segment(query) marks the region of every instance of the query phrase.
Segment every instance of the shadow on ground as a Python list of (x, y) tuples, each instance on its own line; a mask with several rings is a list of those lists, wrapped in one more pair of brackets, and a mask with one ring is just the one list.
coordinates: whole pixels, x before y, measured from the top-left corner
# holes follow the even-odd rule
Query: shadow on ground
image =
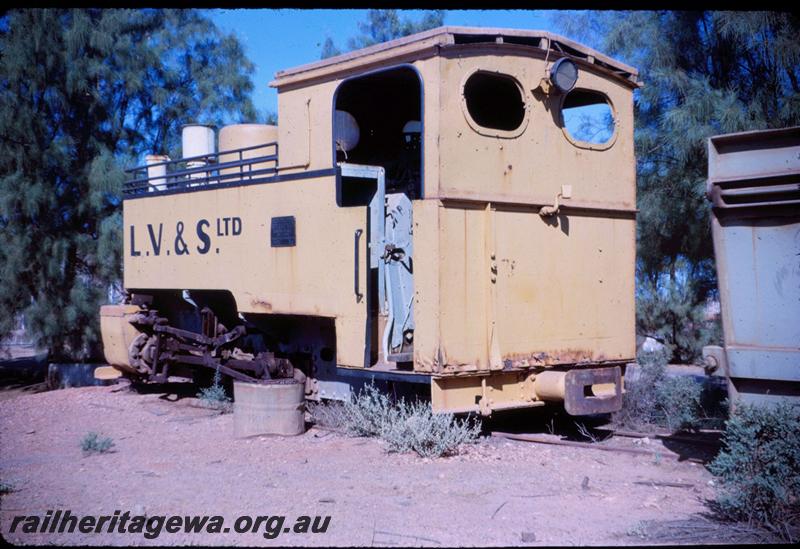
[[(646, 437), (653, 441), (659, 441), (664, 448), (677, 455), (678, 461), (693, 461), (706, 464), (714, 460), (722, 445), (722, 431), (711, 430), (667, 432), (665, 428), (653, 427), (642, 433), (616, 429), (610, 414), (577, 417), (568, 415), (565, 411), (554, 406), (497, 412), (490, 417), (483, 419), (482, 428), (483, 434), (488, 436), (492, 432), (535, 435), (557, 435), (560, 440), (595, 444), (607, 441), (613, 445), (620, 445), (632, 440), (642, 440)], [(608, 440), (616, 435), (615, 441)]]
[(161, 399), (171, 401), (177, 401), (186, 398), (195, 398), (202, 388), (198, 385), (190, 381), (183, 382), (173, 381), (169, 381), (165, 383), (153, 383), (135, 382), (131, 383), (131, 388), (139, 394), (161, 394)]
[(705, 464), (711, 462), (715, 458), (722, 446), (722, 432), (681, 432), (675, 434), (673, 438), (667, 438), (662, 441), (665, 448), (679, 455), (679, 461), (692, 460), (699, 461)]
[(609, 414), (576, 417), (568, 415), (564, 410), (553, 406), (494, 412), (491, 417), (483, 419), (483, 429), (486, 434), (492, 431), (498, 431), (517, 434), (556, 434), (566, 440), (583, 442), (606, 439), (609, 435), (597, 430), (600, 428), (611, 429), (611, 418)]
[(48, 369), (47, 352), (39, 354), (0, 361), (0, 398), (6, 398), (23, 393), (38, 393), (47, 390), (46, 379)]

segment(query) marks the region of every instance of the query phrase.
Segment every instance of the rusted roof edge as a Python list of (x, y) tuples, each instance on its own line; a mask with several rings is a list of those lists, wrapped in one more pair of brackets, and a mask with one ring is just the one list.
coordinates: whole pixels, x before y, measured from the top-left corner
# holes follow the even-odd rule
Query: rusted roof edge
[[(546, 31), (497, 28), (443, 26), (350, 52), (329, 58), (277, 72), (273, 81), (268, 84), (272, 87), (279, 87), (283, 85), (321, 76), (328, 72), (324, 70), (333, 66), (386, 52), (386, 60), (391, 58), (390, 50), (411, 46), (412, 52), (414, 43), (420, 43), (421, 49), (428, 48), (432, 39), (442, 45), (455, 44), (455, 36), (495, 35), (499, 37), (515, 37), (547, 39), (546, 48), (564, 46), (579, 53), (592, 63), (599, 61), (597, 65), (612, 71), (616, 70), (625, 73), (628, 80), (638, 85), (638, 70), (588, 47), (556, 34)], [(405, 48), (404, 54), (408, 53), (409, 48)]]

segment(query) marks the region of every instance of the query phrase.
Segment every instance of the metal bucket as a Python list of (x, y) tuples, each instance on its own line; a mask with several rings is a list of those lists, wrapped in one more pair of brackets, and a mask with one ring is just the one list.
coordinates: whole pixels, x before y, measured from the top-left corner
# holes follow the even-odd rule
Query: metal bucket
[(234, 436), (240, 438), (268, 434), (291, 436), (303, 433), (305, 429), (304, 413), (305, 407), (304, 384), (291, 379), (261, 384), (234, 381)]

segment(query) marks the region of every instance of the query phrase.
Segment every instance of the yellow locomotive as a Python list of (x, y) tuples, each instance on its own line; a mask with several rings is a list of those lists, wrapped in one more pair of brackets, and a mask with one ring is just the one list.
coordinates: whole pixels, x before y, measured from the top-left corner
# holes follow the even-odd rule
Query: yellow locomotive
[(551, 33), (525, 30), (442, 27), (277, 73), (271, 85), (278, 90), (279, 126), (243, 124), (216, 129), (195, 124), (183, 128), (183, 159), (151, 156), (124, 187), (124, 304), (103, 306), (100, 317), (106, 358), (118, 371), (156, 381), (189, 370), (214, 371), (250, 383), (295, 377), (304, 382), (307, 399), (344, 399), (365, 380), (428, 388), (434, 411), (482, 412), (559, 402), (574, 416), (620, 409), (624, 365), (634, 358), (635, 166), (633, 143), (633, 90), (639, 86), (636, 70), (591, 49)]

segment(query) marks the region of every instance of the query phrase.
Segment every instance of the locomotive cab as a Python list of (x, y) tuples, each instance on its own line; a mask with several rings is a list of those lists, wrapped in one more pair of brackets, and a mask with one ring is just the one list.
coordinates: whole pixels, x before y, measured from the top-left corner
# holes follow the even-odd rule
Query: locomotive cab
[(279, 126), (239, 125), (203, 130), (200, 150), (184, 133), (184, 158), (172, 161), (150, 157), (126, 185), (124, 205), (126, 303), (103, 307), (103, 336), (108, 362), (131, 375), (158, 380), (179, 368), (214, 370), (241, 380), (263, 383), (290, 376), (305, 382), (307, 399), (344, 399), (366, 382), (417, 388), (429, 395), (435, 411), (482, 412), (557, 402), (576, 415), (619, 410), (624, 365), (634, 357), (635, 176), (632, 93), (638, 85), (636, 70), (558, 35), (537, 31), (443, 27), (281, 72), (271, 84), (278, 89)]
[(411, 66), (401, 66), (350, 78), (339, 84), (334, 97), (334, 114), (333, 143), (337, 164), (348, 163), (383, 167), (386, 173), (386, 193), (403, 193), (411, 200), (422, 198), (421, 166), (422, 162), (422, 87), (419, 73)]

